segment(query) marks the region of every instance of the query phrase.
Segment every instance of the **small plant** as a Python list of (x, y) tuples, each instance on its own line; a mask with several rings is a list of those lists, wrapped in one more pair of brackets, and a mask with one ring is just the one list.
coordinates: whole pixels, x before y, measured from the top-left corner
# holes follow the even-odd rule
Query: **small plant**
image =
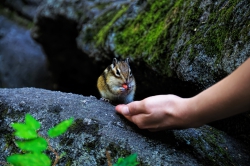
[(139, 164), (136, 160), (137, 158), (137, 154), (131, 154), (131, 155), (125, 158), (119, 158), (116, 164), (112, 165), (115, 166), (135, 166)]
[[(29, 114), (26, 114), (25, 119), (25, 123), (12, 123), (11, 125), (15, 131), (15, 136), (21, 139), (14, 142), (23, 152), (23, 154), (14, 154), (8, 157), (7, 158), (7, 162), (15, 166), (51, 166), (51, 159), (43, 152), (49, 148), (56, 156), (53, 166), (57, 164), (60, 158), (58, 154), (49, 144), (48, 140), (40, 135), (36, 132), (41, 128), (41, 124)], [(51, 138), (53, 138), (63, 134), (71, 126), (73, 122), (73, 118), (64, 121), (60, 123), (54, 127), (48, 130), (47, 134)], [(139, 164), (136, 160), (138, 154), (132, 154), (125, 158), (119, 158), (117, 162), (113, 166), (135, 166)], [(110, 157), (109, 153), (107, 151), (108, 165), (112, 166)]]
[[(58, 161), (59, 161), (60, 157), (56, 151), (49, 145), (48, 140), (39, 135), (36, 131), (40, 129), (41, 124), (29, 114), (26, 114), (25, 119), (25, 123), (13, 123), (12, 126), (15, 130), (15, 136), (19, 137), (22, 140), (18, 141), (15, 141), (16, 145), (25, 153), (23, 154), (14, 154), (8, 157), (7, 158), (7, 162), (15, 166), (50, 166), (51, 164), (51, 160), (44, 152), (48, 147), (56, 156), (56, 158), (53, 164), (53, 166), (55, 166)], [(63, 134), (73, 122), (73, 118), (64, 121), (60, 123), (54, 127), (48, 130), (48, 137), (53, 138)]]
[(132, 155), (125, 157), (127, 158), (119, 158), (117, 162), (113, 165), (112, 164), (111, 159), (110, 152), (106, 150), (106, 154), (108, 165), (109, 166), (137, 166), (139, 164), (136, 160), (137, 158), (137, 154), (130, 154)]

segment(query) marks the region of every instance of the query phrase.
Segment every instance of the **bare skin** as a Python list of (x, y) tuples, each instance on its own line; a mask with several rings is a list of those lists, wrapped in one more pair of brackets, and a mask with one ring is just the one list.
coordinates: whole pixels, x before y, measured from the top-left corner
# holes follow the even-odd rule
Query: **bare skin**
[(115, 109), (119, 113), (126, 117), (129, 120), (137, 125), (140, 129), (147, 129), (151, 131), (156, 131), (166, 129), (181, 129), (201, 126), (209, 122), (225, 118), (250, 110), (250, 59), (248, 59), (231, 74), (219, 82), (195, 96), (190, 98), (183, 98), (173, 95), (161, 95), (149, 97), (139, 101), (135, 101), (125, 105), (117, 105)]

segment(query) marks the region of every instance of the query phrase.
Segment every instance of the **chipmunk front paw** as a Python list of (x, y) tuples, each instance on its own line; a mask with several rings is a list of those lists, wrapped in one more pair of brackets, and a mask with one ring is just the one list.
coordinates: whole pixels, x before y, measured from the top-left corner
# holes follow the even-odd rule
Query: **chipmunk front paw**
[(100, 98), (100, 100), (110, 103), (110, 100), (105, 98)]

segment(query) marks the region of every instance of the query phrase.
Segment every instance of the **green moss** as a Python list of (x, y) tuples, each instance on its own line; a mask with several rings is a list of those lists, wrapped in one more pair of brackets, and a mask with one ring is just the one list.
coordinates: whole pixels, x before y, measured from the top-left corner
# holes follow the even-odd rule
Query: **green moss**
[[(206, 159), (203, 158), (204, 163), (202, 164), (207, 165), (211, 165), (212, 162), (213, 164), (218, 165), (222, 164), (229, 165), (235, 165), (235, 164), (229, 154), (228, 155), (227, 147), (223, 147), (220, 145), (225, 145), (225, 141), (223, 138), (222, 133), (216, 130), (217, 129), (210, 128), (210, 131), (207, 129), (208, 132), (205, 134), (205, 130), (202, 132), (206, 135), (202, 136), (204, 137), (196, 139), (195, 138), (191, 139), (192, 145), (196, 146), (197, 149), (200, 149), (201, 152), (198, 152), (198, 154), (206, 152), (210, 152), (205, 154), (204, 154)], [(210, 133), (212, 132), (213, 134)]]
[[(135, 19), (128, 23), (124, 30), (117, 33), (115, 41), (116, 43), (116, 49), (117, 53), (126, 56), (131, 56), (135, 58), (141, 58), (148, 64), (156, 69), (164, 75), (171, 76), (171, 70), (168, 65), (172, 54), (175, 48), (177, 41), (184, 31), (192, 30), (196, 27), (198, 23), (197, 19), (201, 16), (202, 12), (198, 7), (195, 7), (199, 5), (194, 5), (194, 7), (189, 7), (190, 1), (178, 0), (173, 2), (168, 0), (161, 1), (150, 1), (147, 6), (144, 12), (140, 13)], [(188, 22), (189, 19), (193, 23), (189, 23), (188, 28), (184, 28), (183, 22)], [(200, 1), (197, 1), (196, 4), (200, 4)]]
[(66, 166), (71, 166), (72, 164), (72, 159), (69, 159), (66, 164)]
[(15, 138), (14, 134), (10, 133), (4, 133), (4, 138), (6, 143), (4, 149), (11, 149), (12, 154), (13, 153), (17, 153), (21, 151), (19, 149), (15, 144), (13, 140), (15, 139)]
[[(131, 56), (137, 59), (142, 59), (151, 66), (154, 66), (155, 69), (165, 75), (172, 75), (168, 65), (171, 57), (180, 38), (184, 39), (184, 44), (177, 49), (178, 56), (176, 60), (179, 61), (189, 48), (191, 51), (189, 57), (191, 61), (197, 56), (200, 50), (197, 49), (197, 45), (201, 45), (208, 56), (213, 56), (217, 57), (217, 62), (218, 64), (226, 51), (230, 50), (232, 51), (237, 41), (249, 41), (249, 35), (246, 35), (249, 31), (248, 25), (250, 25), (249, 14), (250, 12), (246, 13), (245, 20), (242, 20), (242, 25), (236, 26), (232, 23), (236, 10), (236, 6), (241, 0), (232, 0), (216, 5), (210, 5), (212, 8), (206, 22), (202, 22), (200, 19), (203, 14), (207, 9), (201, 8), (202, 1), (198, 0), (194, 2), (181, 0), (174, 1), (174, 3), (168, 0), (161, 1), (149, 1), (145, 10), (137, 16), (134, 20), (130, 21), (122, 31), (116, 32), (116, 36), (115, 40), (116, 44), (116, 52), (124, 56)], [(228, 45), (228, 40), (232, 40), (231, 45)], [(242, 28), (245, 23), (246, 27)], [(242, 35), (245, 38), (242, 40)]]
[(129, 6), (124, 7), (126, 6), (122, 6), (122, 8), (117, 12), (116, 13), (113, 18), (112, 18), (110, 22), (109, 22), (104, 26), (102, 28), (95, 37), (94, 40), (95, 38), (97, 46), (101, 46), (99, 45), (103, 46), (106, 40), (106, 38), (108, 34), (108, 33), (115, 22), (127, 11), (128, 7)]
[[(159, 56), (164, 55), (166, 50), (166, 47), (168, 42), (165, 40), (168, 34), (168, 30), (175, 21), (177, 17), (174, 16), (178, 14), (179, 8), (172, 3), (167, 0), (161, 1), (150, 1), (144, 12), (140, 13), (135, 19), (128, 23), (123, 31), (117, 34), (115, 41), (116, 43), (116, 52), (124, 56), (131, 56), (137, 58), (143, 58), (147, 63), (156, 65), (156, 67), (160, 66), (164, 63), (165, 59), (160, 59)], [(174, 14), (171, 16), (172, 12)], [(178, 3), (179, 1), (175, 2)]]
[(69, 132), (79, 134), (77, 133), (85, 132), (89, 134), (93, 135), (97, 134), (99, 130), (99, 126), (98, 124), (93, 122), (93, 124), (87, 124), (82, 121), (82, 119), (76, 119), (72, 125), (70, 126), (69, 131)]
[[(136, 18), (125, 22), (126, 25), (122, 24), (123, 25), (114, 26), (114, 23), (127, 11), (128, 7), (124, 7), (117, 11), (116, 12), (110, 11), (104, 14), (97, 19), (94, 24), (95, 29), (89, 28), (84, 35), (83, 41), (87, 41), (89, 42), (93, 41), (93, 35), (94, 37), (94, 41), (97, 47), (103, 46), (109, 33), (112, 32), (116, 33), (115, 40), (115, 52), (125, 57), (130, 56), (136, 59), (142, 58), (146, 63), (152, 66), (163, 74), (166, 75), (171, 75), (172, 72), (168, 65), (170, 60), (171, 54), (175, 47), (177, 40), (181, 36), (183, 29), (180, 25), (183, 20), (182, 16), (184, 9), (188, 8), (189, 1), (179, 0), (173, 2), (168, 0), (158, 1), (154, 1), (150, 0), (148, 3), (144, 11), (138, 14)], [(194, 21), (196, 18), (200, 17), (201, 11), (199, 13), (192, 8), (187, 15), (191, 17), (190, 19)], [(191, 25), (188, 27), (192, 29)]]
[(111, 1), (109, 2), (97, 2), (95, 6), (97, 8), (103, 10), (101, 9), (106, 9), (108, 5), (109, 6), (112, 2)]
[[(127, 7), (123, 7), (118, 11), (110, 11), (95, 21), (96, 29), (92, 29), (90, 34), (95, 36), (94, 39), (96, 46), (103, 46), (109, 33), (115, 33), (115, 49), (116, 53), (124, 58), (129, 56), (135, 59), (139, 59), (144, 61), (155, 70), (164, 75), (171, 76), (172, 72), (169, 66), (170, 59), (172, 58), (173, 53), (177, 53), (174, 60), (177, 64), (189, 50), (189, 58), (191, 62), (201, 52), (211, 57), (216, 57), (217, 63), (221, 62), (222, 57), (229, 56), (233, 53), (235, 45), (238, 41), (245, 42), (249, 41), (250, 37), (249, 32), (250, 18), (250, 10), (243, 14), (239, 12), (246, 10), (236, 5), (240, 3), (240, 0), (233, 0), (225, 1), (215, 4), (209, 4), (206, 7), (201, 0), (194, 1), (188, 0), (179, 0), (173, 1), (167, 0), (157, 1), (149, 0), (146, 7), (133, 19), (128, 19), (122, 24), (118, 25), (114, 25), (117, 20), (127, 11)], [(201, 18), (206, 16), (206, 12), (208, 18), (203, 20)], [(238, 19), (242, 17), (242, 21)], [(238, 47), (242, 47), (239, 43)]]
[[(230, 56), (233, 52), (233, 48), (236, 44), (235, 42), (239, 41), (243, 42), (249, 41), (249, 35), (247, 35), (249, 28), (248, 26), (241, 26), (244, 25), (250, 25), (250, 19), (249, 21), (250, 12), (246, 13), (244, 17), (240, 16), (243, 18), (241, 23), (239, 23), (243, 25), (237, 25), (234, 21), (239, 15), (236, 14), (236, 10), (241, 10), (236, 8), (236, 6), (241, 0), (234, 1), (236, 0), (231, 0), (226, 3), (218, 5), (212, 9), (207, 22), (201, 23), (204, 25), (198, 25), (201, 27), (197, 31), (191, 38), (189, 42), (184, 49), (185, 51), (190, 44), (194, 45), (200, 44), (205, 48), (205, 54), (211, 57), (216, 57), (217, 61), (215, 62), (220, 63), (223, 56)], [(198, 50), (193, 47), (190, 58), (193, 59), (197, 54)]]

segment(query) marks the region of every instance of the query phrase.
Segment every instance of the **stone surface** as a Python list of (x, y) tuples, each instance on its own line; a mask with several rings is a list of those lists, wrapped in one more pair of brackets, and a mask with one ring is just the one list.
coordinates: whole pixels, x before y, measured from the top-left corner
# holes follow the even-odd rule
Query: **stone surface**
[(11, 122), (23, 122), (25, 114), (28, 113), (43, 124), (39, 133), (45, 136), (48, 129), (62, 121), (71, 117), (74, 117), (75, 122), (68, 132), (61, 136), (55, 139), (50, 139), (50, 145), (60, 153), (65, 152), (67, 153), (60, 161), (58, 165), (62, 166), (67, 165), (107, 165), (105, 150), (111, 151), (112, 162), (115, 163), (119, 157), (123, 157), (133, 153), (137, 153), (139, 162), (143, 165), (248, 165), (250, 160), (249, 149), (240, 141), (235, 139), (220, 131), (208, 126), (204, 126), (196, 129), (176, 130), (172, 130), (153, 133), (139, 129), (119, 115), (115, 113), (114, 106), (108, 103), (98, 100), (94, 97), (87, 97), (70, 93), (54, 92), (42, 89), (28, 88), (20, 89), (0, 89), (0, 161), (5, 161), (6, 157), (13, 153), (17, 153), (18, 151), (13, 142), (12, 130), (10, 126)]
[(34, 87), (52, 89), (52, 79), (50, 74), (47, 68), (47, 61), (42, 49), (40, 45), (33, 40), (30, 35), (30, 31), (20, 26), (9, 20), (5, 17), (0, 15), (0, 25), (1, 23), (0, 30), (0, 87), (10, 88), (25, 87)]
[(2, 0), (0, 3), (1, 4), (8, 7), (12, 10), (18, 13), (27, 19), (32, 20), (36, 14), (39, 6), (40, 5), (42, 4), (44, 0)]
[[(137, 82), (137, 88), (135, 100), (139, 100), (149, 96), (161, 94), (175, 94), (184, 97), (190, 97), (209, 87), (225, 77), (233, 71), (249, 57), (249, 19), (250, 13), (248, 9), (250, 5), (248, 0), (238, 1), (211, 0), (149, 1), (140, 0), (136, 1), (119, 1), (115, 3), (109, 0), (103, 1), (80, 0), (80, 1), (53, 0), (45, 1), (36, 17), (33, 36), (45, 49), (52, 66), (51, 70), (56, 77), (60, 90), (88, 95), (100, 96), (96, 90), (96, 80), (101, 73), (111, 62), (113, 57), (130, 57), (132, 70)], [(243, 122), (248, 122), (240, 130), (249, 126), (247, 115), (242, 119), (229, 119), (229, 126), (237, 126)], [(237, 133), (238, 127), (232, 132)], [(231, 127), (225, 129), (231, 132)], [(249, 133), (247, 129), (244, 133)]]
[[(129, 13), (126, 14), (114, 23), (118, 26), (124, 25), (127, 19), (134, 19), (141, 10), (146, 6), (145, 2), (142, 3), (129, 1), (122, 1), (114, 2), (109, 0), (105, 1), (61, 1), (53, 0), (47, 2), (41, 6), (38, 14), (35, 19), (35, 25), (32, 31), (33, 38), (39, 42), (43, 47), (50, 63), (50, 69), (52, 72), (58, 85), (58, 89), (62, 91), (88, 95), (93, 95), (99, 97), (96, 86), (97, 79), (106, 67), (111, 64), (113, 57), (117, 56), (114, 50), (113, 40), (112, 36), (116, 33), (110, 33), (107, 38), (110, 42), (104, 47), (95, 46), (96, 33), (102, 29), (99, 29), (109, 23), (107, 22), (118, 13), (120, 9), (125, 9), (122, 7), (130, 5)], [(135, 76), (137, 83), (137, 91), (135, 97), (137, 99), (141, 99), (151, 95), (170, 93), (176, 94), (185, 97), (192, 96), (201, 90), (197, 87), (187, 82), (184, 82), (173, 77), (169, 78), (153, 70), (152, 71), (152, 66), (150, 66), (141, 59), (133, 59), (132, 57), (131, 62), (132, 71)]]
[[(12, 4), (7, 6), (21, 14), (25, 4), (35, 4), (33, 9), (27, 10), (22, 15), (31, 20), (35, 9), (39, 9), (35, 18), (35, 25), (32, 30), (32, 37), (41, 44), (47, 56), (49, 63), (49, 67), (57, 84), (57, 88), (63, 91), (81, 94), (99, 96), (96, 87), (96, 79), (111, 62), (113, 57), (131, 57), (131, 66), (137, 82), (136, 100), (152, 95), (170, 93), (185, 97), (192, 96), (220, 80), (229, 74), (249, 57), (249, 4), (247, 0), (239, 1), (209, 0), (147, 1), (143, 0), (133, 1), (117, 1), (107, 0), (103, 1), (81, 0), (48, 0), (40, 1), (26, 0), (10, 1), (0, 1)], [(70, 164), (75, 165), (106, 165), (105, 149), (111, 150), (113, 162), (119, 157), (128, 155), (132, 153), (138, 153), (140, 162), (144, 165), (163, 165), (167, 163), (175, 165), (249, 165), (249, 115), (230, 118), (226, 124), (220, 122), (214, 125), (231, 134), (234, 138), (209, 126), (205, 126), (195, 129), (166, 131), (158, 133), (152, 133), (139, 129), (121, 117), (114, 113), (114, 107), (107, 103), (103, 103), (93, 98), (70, 94), (33, 89), (0, 89), (0, 140), (1, 144), (0, 161), (12, 152), (17, 152), (10, 134), (11, 130), (9, 124), (16, 121), (23, 121), (25, 113), (30, 113), (45, 124), (45, 128), (42, 133), (55, 124), (71, 116), (77, 117), (75, 126), (66, 134), (50, 143), (60, 152), (64, 151), (68, 154), (62, 159), (60, 165)], [(24, 44), (30, 43), (28, 37), (28, 30), (18, 30), (0, 17), (2, 22), (0, 37), (5, 47), (1, 47), (0, 52), (10, 47), (18, 41), (27, 41), (22, 43), (23, 49), (12, 49), (20, 53), (32, 49)], [(19, 66), (10, 70), (6, 68), (1, 68), (2, 64), (16, 67), (12, 62), (18, 61), (16, 52), (11, 56), (6, 56), (4, 61), (9, 63), (1, 63), (0, 67), (6, 75), (10, 75), (14, 81), (25, 82), (22, 77), (12, 76), (16, 73), (21, 76), (20, 71), (34, 71), (34, 66), (26, 70)], [(31, 65), (41, 66), (36, 61), (27, 63), (21, 60), (22, 65)], [(14, 34), (17, 38), (6, 40), (10, 34)], [(6, 82), (0, 81), (1, 86), (7, 87)], [(40, 54), (39, 48), (37, 52), (30, 51), (34, 55)]]
[[(104, 1), (78, 0), (72, 1), (60, 0), (50, 0), (41, 5), (35, 20), (35, 26), (32, 34), (35, 39), (42, 44), (52, 65), (51, 70), (58, 78), (59, 86), (66, 91), (76, 91), (72, 88), (72, 82), (66, 82), (73, 77), (75, 86), (83, 93), (80, 83), (88, 87), (96, 88), (94, 86), (96, 79), (104, 69), (111, 61), (113, 57), (130, 57), (136, 68), (139, 72), (134, 74), (139, 78), (145, 71), (148, 75), (138, 82), (142, 84), (136, 87), (143, 87), (142, 91), (153, 88), (156, 92), (169, 93), (170, 91), (158, 86), (151, 87), (151, 79), (161, 81), (162, 77), (177, 78), (183, 81), (187, 86), (192, 82), (192, 90), (198, 89), (196, 93), (214, 84), (232, 72), (249, 57), (249, 26), (248, 28), (250, 14), (248, 9), (250, 4), (247, 0), (241, 1), (227, 1), (219, 0), (212, 2), (209, 0), (151, 1), (130, 1), (130, 0), (114, 2), (110, 0)], [(64, 71), (72, 70), (77, 67), (76, 71), (66, 75)], [(87, 75), (89, 84), (82, 79), (81, 75)], [(91, 76), (83, 71), (91, 69)], [(57, 65), (64, 66), (60, 71)], [(169, 85), (168, 80), (162, 84)], [(147, 96), (154, 94), (148, 93)]]

